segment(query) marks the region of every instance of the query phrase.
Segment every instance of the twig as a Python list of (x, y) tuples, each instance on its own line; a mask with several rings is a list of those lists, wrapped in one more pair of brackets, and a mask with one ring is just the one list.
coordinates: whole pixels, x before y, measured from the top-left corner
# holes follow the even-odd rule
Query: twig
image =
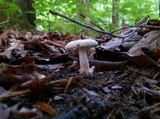
[(9, 20), (5, 20), (7, 21), (0, 22), (0, 27), (3, 27), (7, 22), (8, 24)]
[(88, 28), (97, 32), (109, 35), (113, 37), (124, 38), (128, 37), (133, 34), (138, 30), (136, 29), (132, 31), (132, 32), (127, 35), (121, 35), (123, 36), (118, 35), (115, 35), (109, 32), (96, 29), (90, 26), (79, 21), (77, 21), (65, 15), (59, 13), (52, 10), (49, 10), (50, 13), (54, 15), (57, 15), (66, 19), (72, 21), (72, 22), (82, 26)]
[(50, 22), (49, 13), (47, 13), (48, 23), (48, 28), (50, 34)]
[[(103, 31), (106, 31), (104, 29), (92, 21), (89, 22), (92, 24)], [(87, 17), (82, 14), (80, 14), (81, 17), (85, 18)]]
[(5, 20), (7, 21), (0, 22), (0, 26), (1, 25), (5, 24), (9, 22), (9, 20)]
[(114, 33), (124, 29), (135, 27), (141, 28), (142, 27), (155, 28), (159, 28), (160, 30), (160, 26), (148, 25), (137, 25), (133, 26), (127, 26), (113, 31), (110, 33)]

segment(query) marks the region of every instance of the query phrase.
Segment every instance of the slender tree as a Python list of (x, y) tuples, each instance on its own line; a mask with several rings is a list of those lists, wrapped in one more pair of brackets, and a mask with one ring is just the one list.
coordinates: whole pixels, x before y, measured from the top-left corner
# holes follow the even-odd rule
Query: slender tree
[(118, 8), (118, 2), (120, 2), (120, 0), (112, 0), (112, 23), (116, 28), (118, 25), (119, 21)]

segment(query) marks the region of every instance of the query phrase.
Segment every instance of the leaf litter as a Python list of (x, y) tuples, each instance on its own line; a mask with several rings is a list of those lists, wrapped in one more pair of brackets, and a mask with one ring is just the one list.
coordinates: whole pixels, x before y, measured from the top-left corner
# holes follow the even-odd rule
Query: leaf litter
[[(95, 66), (95, 71), (93, 76), (84, 75), (79, 73), (79, 63), (78, 50), (74, 49), (70, 52), (65, 50), (65, 45), (72, 40), (83, 39), (88, 38), (80, 34), (63, 34), (60, 32), (47, 33), (41, 32), (31, 32), (24, 30), (21, 31), (15, 30), (15, 26), (1, 33), (0, 35), (1, 43), (0, 62), (1, 60), (0, 69), (0, 112), (1, 118), (16, 119), (26, 118), (27, 119), (31, 118), (35, 119), (39, 118), (58, 119), (108, 119), (112, 118), (117, 119), (145, 119), (143, 118), (150, 119), (160, 118), (159, 111), (160, 111), (159, 106), (160, 99), (159, 66), (160, 56), (159, 49), (159, 36), (160, 34), (159, 29), (155, 29), (146, 27), (139, 29), (133, 34), (126, 38), (109, 38), (105, 35), (98, 35), (92, 39), (96, 40), (99, 44), (98, 46), (87, 51), (90, 66)], [(151, 25), (160, 26), (156, 20), (149, 20), (146, 24)], [(129, 28), (120, 34), (129, 34), (133, 29)]]

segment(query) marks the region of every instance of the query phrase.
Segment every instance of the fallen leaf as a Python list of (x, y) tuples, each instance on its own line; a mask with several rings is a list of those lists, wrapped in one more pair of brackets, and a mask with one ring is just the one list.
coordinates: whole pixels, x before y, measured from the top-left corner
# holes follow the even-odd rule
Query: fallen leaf
[(154, 105), (142, 108), (138, 113), (139, 118), (142, 119), (156, 119), (160, 118), (160, 117), (157, 112), (159, 112), (160, 110), (160, 102), (159, 102), (155, 104)]
[(95, 96), (99, 96), (97, 93), (92, 90), (89, 90), (85, 88), (83, 88), (84, 91), (90, 95)]
[(131, 48), (139, 41), (144, 37), (142, 36), (141, 36), (136, 33), (134, 33), (134, 34), (124, 39), (124, 41), (121, 45), (125, 51), (127, 51)]
[[(160, 26), (160, 20), (154, 19), (150, 19), (147, 23), (147, 25)], [(151, 30), (149, 31), (154, 30), (160, 30), (160, 28), (156, 27), (151, 27), (147, 29)]]
[(143, 53), (142, 48), (146, 48), (151, 49), (151, 48), (155, 50), (156, 49), (156, 44), (156, 42), (154, 46), (155, 46), (155, 47), (151, 47), (150, 48), (150, 44), (152, 44), (157, 38), (160, 34), (159, 31), (152, 31), (148, 33), (139, 41), (128, 51), (127, 55), (131, 57), (140, 56), (140, 55), (144, 55), (144, 51)]
[(43, 65), (39, 65), (41, 64), (37, 65), (37, 69), (40, 68), (38, 69), (43, 69), (48, 68), (46, 69), (52, 70), (64, 68), (63, 64), (61, 63), (57, 63), (59, 64), (55, 64), (51, 65), (53, 64)]
[(23, 107), (21, 109), (13, 112), (14, 117), (19, 118), (31, 118), (36, 116), (37, 114), (37, 109), (36, 108), (30, 109)]
[(10, 62), (9, 64), (12, 65), (19, 65), (23, 63), (24, 62), (27, 64), (33, 63), (34, 61), (38, 61), (39, 57), (38, 56), (34, 57), (36, 56), (26, 56), (21, 58), (20, 58), (16, 60)]
[(9, 44), (12, 45), (8, 48), (4, 50), (12, 50), (16, 48), (20, 43), (20, 41), (15, 39), (12, 43)]
[(24, 95), (30, 92), (30, 90), (26, 89), (28, 90), (16, 91), (11, 92), (13, 91), (8, 91), (4, 93), (0, 94), (0, 100), (4, 100), (3, 101), (9, 98), (16, 96)]
[(11, 65), (7, 65), (6, 69), (2, 71), (4, 72), (3, 73), (7, 75), (10, 74), (19, 74), (17, 75), (23, 74), (27, 74), (25, 73), (29, 74), (34, 72), (36, 68), (36, 67), (35, 63), (31, 62), (33, 63), (25, 64), (27, 63), (23, 63), (20, 65), (15, 65), (17, 66)]
[(129, 60), (140, 66), (145, 66), (158, 65), (158, 63), (150, 58), (146, 55), (143, 55), (131, 57), (127, 55), (124, 55), (124, 57), (125, 57)]
[(10, 107), (6, 107), (8, 108), (4, 109), (4, 111), (6, 118), (4, 119), (8, 119), (8, 118), (10, 115), (12, 113), (16, 111), (17, 111), (18, 107), (19, 107), (20, 103), (18, 103)]
[(55, 117), (56, 115), (56, 110), (52, 107), (46, 103), (44, 102), (39, 102), (37, 105), (37, 107), (40, 111), (45, 112), (50, 115)]
[(122, 86), (118, 85), (115, 85), (110, 88), (117, 90), (122, 89)]
[(25, 82), (21, 84), (21, 87), (24, 89), (29, 89), (33, 91), (41, 91), (45, 89), (45, 85), (47, 87), (46, 83), (50, 77), (51, 76), (45, 76), (36, 72), (37, 74), (37, 76), (35, 76), (35, 79), (32, 79)]
[(123, 65), (127, 63), (127, 61), (115, 62), (103, 61), (95, 60), (91, 60), (89, 61), (90, 65), (91, 66), (95, 66), (95, 71), (99, 71), (97, 72), (104, 71), (115, 70), (121, 68), (123, 66), (125, 66)]
[(107, 87), (109, 86), (106, 86), (102, 88), (105, 93), (110, 93), (112, 91)]
[(60, 54), (59, 49), (58, 51), (54, 45), (52, 45), (48, 44), (44, 42), (43, 42), (41, 43), (40, 44), (42, 49), (46, 51), (51, 55), (58, 54)]
[(65, 88), (64, 92), (65, 94), (67, 90), (70, 85), (75, 82), (81, 79), (79, 78), (81, 77), (74, 76), (76, 77), (73, 77), (69, 78), (69, 79)]
[(54, 99), (54, 101), (64, 100), (65, 99), (61, 96), (55, 96)]
[(145, 68), (136, 66), (127, 66), (127, 70), (128, 69), (135, 72), (139, 74), (141, 74), (145, 76), (149, 77), (153, 79), (157, 78), (160, 74), (158, 69), (156, 68), (158, 67), (152, 67), (148, 68), (150, 67)]
[(156, 84), (160, 82), (160, 81), (149, 78), (145, 76), (142, 76), (142, 79), (146, 81), (145, 82), (149, 84), (150, 87), (154, 87)]
[(141, 88), (145, 91), (150, 94), (153, 94), (160, 97), (160, 90), (156, 90), (150, 89), (144, 86), (141, 86)]
[(4, 39), (7, 35), (8, 34), (9, 34), (12, 29), (18, 26), (17, 25), (16, 23), (15, 25), (8, 29), (0, 35), (0, 46), (2, 46), (2, 39)]
[(105, 49), (105, 50), (113, 52), (114, 51), (123, 43), (123, 39), (119, 38), (114, 38), (109, 41), (97, 47), (97, 48), (101, 49)]
[(0, 52), (0, 55), (1, 59), (5, 59), (2, 61), (6, 61), (5, 58), (9, 60), (10, 58), (11, 60), (12, 55), (10, 50), (6, 50), (2, 52)]

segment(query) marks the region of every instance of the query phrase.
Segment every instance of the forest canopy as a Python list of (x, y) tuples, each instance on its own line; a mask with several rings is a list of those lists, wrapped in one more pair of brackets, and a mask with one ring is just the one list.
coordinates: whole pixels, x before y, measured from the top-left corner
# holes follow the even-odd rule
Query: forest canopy
[(0, 1), (1, 7), (0, 13), (5, 12), (5, 17), (1, 18), (0, 21), (4, 21), (12, 19), (12, 22), (18, 20), (22, 15), (30, 13), (30, 14), (34, 14), (36, 15), (36, 19), (34, 21), (35, 25), (38, 30), (49, 31), (60, 31), (65, 33), (67, 32), (76, 33), (82, 31), (83, 31), (84, 28), (65, 19), (51, 14), (49, 12), (50, 9), (70, 17), (74, 19), (90, 25), (94, 25), (89, 22), (92, 22), (98, 26), (108, 31), (111, 31), (121, 27), (121, 26), (123, 19), (125, 23), (129, 25), (133, 25), (138, 21), (143, 18), (144, 18), (148, 15), (149, 15), (151, 19), (158, 19), (159, 17), (159, 1), (157, 0), (134, 0), (130, 1), (120, 0), (66, 0), (32, 0), (25, 0), (29, 2), (26, 4), (31, 4), (34, 9), (36, 11), (33, 11), (33, 9), (28, 9), (24, 11), (24, 6), (20, 6), (18, 3), (22, 0), (2, 0)]

